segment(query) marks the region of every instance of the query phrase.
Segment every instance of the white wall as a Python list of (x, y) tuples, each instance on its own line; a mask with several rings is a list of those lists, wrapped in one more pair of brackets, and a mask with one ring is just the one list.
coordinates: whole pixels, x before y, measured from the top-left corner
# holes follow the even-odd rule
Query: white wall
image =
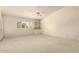
[(61, 9), (53, 13), (52, 13), (41, 21), (42, 27), (42, 31), (43, 33), (48, 35), (60, 37), (73, 39), (77, 39), (79, 36), (79, 7), (65, 7)]
[[(33, 22), (35, 20), (31, 19), (26, 18), (26, 19), (19, 17), (12, 16), (6, 15), (3, 16), (4, 22), (4, 31), (5, 37), (10, 37), (21, 36), (19, 35), (23, 36), (22, 35), (32, 34), (36, 33), (34, 29), (33, 31), (32, 27), (31, 29), (21, 28), (17, 28), (17, 21), (23, 21), (24, 22), (29, 21)], [(37, 32), (40, 33), (40, 32), (41, 31)]]
[(3, 37), (3, 22), (1, 14), (1, 8), (0, 10), (0, 41)]

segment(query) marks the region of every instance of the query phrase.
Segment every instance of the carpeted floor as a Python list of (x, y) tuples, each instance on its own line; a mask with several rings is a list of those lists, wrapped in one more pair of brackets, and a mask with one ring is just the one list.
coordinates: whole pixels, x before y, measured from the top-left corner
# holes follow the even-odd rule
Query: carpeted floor
[(55, 37), (51, 37), (46, 35), (30, 35), (26, 36), (22, 36), (13, 38), (6, 38), (1, 41), (0, 42), (0, 52), (79, 52), (79, 41), (72, 40), (59, 38)]

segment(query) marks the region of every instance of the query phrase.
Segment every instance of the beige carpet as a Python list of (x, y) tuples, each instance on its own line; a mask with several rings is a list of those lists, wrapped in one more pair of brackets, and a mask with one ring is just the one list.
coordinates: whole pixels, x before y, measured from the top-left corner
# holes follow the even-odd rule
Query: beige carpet
[(1, 41), (0, 42), (0, 52), (79, 52), (79, 41), (71, 40), (67, 39), (63, 39), (55, 37), (52, 37), (44, 35), (30, 35), (28, 36), (24, 36), (12, 38), (6, 38)]

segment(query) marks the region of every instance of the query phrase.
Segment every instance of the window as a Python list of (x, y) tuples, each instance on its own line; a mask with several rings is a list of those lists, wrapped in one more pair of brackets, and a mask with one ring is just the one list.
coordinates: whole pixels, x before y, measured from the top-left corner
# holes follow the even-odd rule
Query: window
[(26, 26), (26, 24), (24, 23), (22, 23), (22, 28), (25, 28)]
[(31, 21), (28, 21), (24, 22), (17, 22), (17, 28), (25, 28), (29, 29), (33, 27), (33, 22)]
[(17, 28), (21, 28), (22, 26), (21, 27), (21, 22), (17, 22)]
[(18, 21), (17, 24), (17, 28), (21, 28), (32, 29), (40, 29), (40, 20), (36, 19), (37, 20), (27, 21)]

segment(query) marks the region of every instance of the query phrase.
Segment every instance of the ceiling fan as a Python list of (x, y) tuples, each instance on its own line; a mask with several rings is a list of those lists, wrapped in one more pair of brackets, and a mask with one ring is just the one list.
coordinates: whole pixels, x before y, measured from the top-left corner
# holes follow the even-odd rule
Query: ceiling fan
[(41, 7), (40, 6), (36, 6), (36, 10), (34, 11), (34, 15), (38, 17), (41, 17), (42, 16), (42, 12), (40, 10)]

